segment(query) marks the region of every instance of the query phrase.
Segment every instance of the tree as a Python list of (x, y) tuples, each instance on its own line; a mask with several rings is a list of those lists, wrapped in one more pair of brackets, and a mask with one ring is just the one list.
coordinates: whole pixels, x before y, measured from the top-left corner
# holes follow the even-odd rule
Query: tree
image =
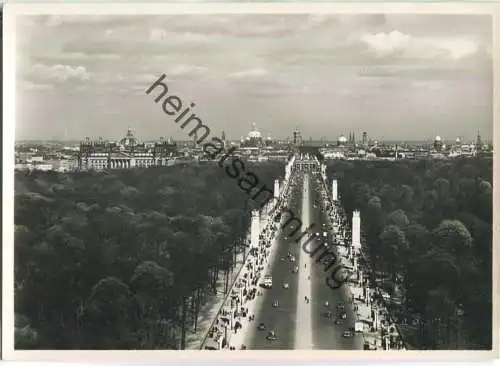
[(473, 241), (470, 233), (463, 223), (457, 220), (443, 220), (439, 226), (433, 231), (434, 240), (435, 244), (439, 246), (449, 253), (462, 257), (466, 255), (470, 251)]
[(393, 282), (396, 282), (397, 270), (404, 262), (406, 253), (408, 249), (408, 244), (404, 233), (397, 225), (389, 225), (385, 227), (380, 235), (380, 243), (382, 247), (382, 252), (384, 256), (384, 260), (393, 276)]
[[(84, 327), (81, 333), (87, 346), (94, 349), (122, 349), (130, 347), (130, 339), (137, 324), (138, 309), (129, 287), (129, 286), (119, 279), (112, 277), (108, 277), (100, 280), (97, 284), (92, 287), (91, 293), (85, 305), (82, 304), (76, 309), (77, 323)], [(101, 337), (96, 337), (97, 334), (101, 334)]]
[(395, 225), (401, 228), (403, 228), (407, 226), (409, 222), (409, 221), (404, 211), (400, 209), (399, 209), (390, 213), (387, 217), (387, 224), (390, 225)]

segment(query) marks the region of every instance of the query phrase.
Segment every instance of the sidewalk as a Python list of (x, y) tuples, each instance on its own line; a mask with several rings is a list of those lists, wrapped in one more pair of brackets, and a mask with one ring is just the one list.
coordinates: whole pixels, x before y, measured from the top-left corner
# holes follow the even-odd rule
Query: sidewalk
[(249, 322), (249, 318), (253, 317), (255, 304), (254, 300), (258, 295), (258, 290), (259, 280), (268, 258), (271, 251), (266, 245), (270, 242), (276, 231), (276, 225), (272, 219), (265, 216), (263, 216), (260, 223), (262, 228), (260, 231), (258, 248), (252, 248), (248, 255), (242, 268), (230, 289), (228, 295), (221, 301), (221, 305), (215, 312), (212, 330), (210, 328), (206, 343), (211, 343), (215, 342), (219, 343), (220, 349), (236, 348), (240, 348), (244, 340), (245, 330), (242, 328)]
[[(197, 326), (197, 331), (191, 330), (186, 336), (186, 349), (200, 349), (203, 342), (226, 296), (223, 291), (225, 283), (224, 276), (219, 276), (219, 278), (216, 285), (217, 293), (212, 295), (203, 303), (199, 312), (199, 316)], [(243, 264), (243, 252), (237, 254), (236, 265), (229, 279), (229, 284), (233, 283), (234, 280), (241, 269)], [(249, 240), (249, 233), (246, 239)]]
[[(257, 295), (257, 296), (249, 299), (245, 298), (242, 306), (246, 308), (248, 314), (245, 318), (239, 317), (237, 318), (241, 325), (241, 329), (235, 333), (232, 331), (229, 341), (229, 345), (241, 350), (241, 346), (248, 342), (248, 338), (252, 333), (252, 328), (256, 326), (253, 320), (253, 318), (260, 310), (262, 303), (262, 296)], [(274, 236), (264, 239), (272, 244), (269, 251), (269, 255), (265, 257), (263, 264), (263, 269), (257, 272), (258, 279), (261, 277), (261, 272), (265, 272), (267, 268), (267, 265), (273, 263), (276, 255), (276, 246), (275, 244), (278, 230), (272, 235)], [(254, 287), (257, 292), (262, 291), (258, 288), (259, 284), (258, 280)]]
[(275, 207), (262, 210), (258, 248), (252, 248), (240, 272), (232, 285), (228, 295), (222, 302), (221, 306), (216, 313), (212, 328), (209, 332), (205, 344), (210, 344), (218, 349), (227, 350), (242, 349), (251, 331), (254, 317), (261, 304), (261, 297), (262, 291), (259, 287), (261, 278), (267, 271), (268, 263), (272, 262), (276, 253), (276, 247), (275, 243), (280, 224), (274, 222), (275, 216), (284, 198), (287, 198), (288, 182), (285, 182), (284, 188)]

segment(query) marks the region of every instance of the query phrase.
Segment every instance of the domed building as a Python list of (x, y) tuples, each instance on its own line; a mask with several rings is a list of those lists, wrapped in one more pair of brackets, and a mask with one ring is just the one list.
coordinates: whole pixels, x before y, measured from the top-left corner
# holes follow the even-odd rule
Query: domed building
[(440, 151), (442, 149), (443, 145), (443, 143), (441, 138), (439, 135), (435, 137), (434, 143), (434, 147), (436, 151)]
[(177, 145), (170, 139), (166, 140), (161, 137), (159, 142), (149, 143), (147, 147), (145, 143), (139, 143), (139, 141), (134, 135), (129, 127), (125, 137), (118, 142), (105, 141), (101, 139), (93, 141), (88, 138), (82, 143), (81, 141), (78, 156), (78, 168), (84, 170), (123, 169), (138, 167), (166, 166), (173, 157), (177, 155)]
[(132, 147), (138, 145), (139, 143), (138, 139), (133, 135), (132, 129), (129, 128), (125, 137), (120, 140), (119, 145), (123, 147)]
[(263, 144), (263, 139), (260, 132), (256, 129), (256, 126), (254, 122), (252, 125), (252, 129), (248, 134), (243, 144), (244, 147), (261, 147)]
[(271, 136), (268, 136), (266, 140), (265, 139), (265, 143), (266, 147), (268, 147), (272, 146), (274, 141), (273, 140)]
[(337, 145), (340, 146), (345, 146), (347, 142), (347, 138), (344, 136), (342, 135), (338, 137), (337, 141)]

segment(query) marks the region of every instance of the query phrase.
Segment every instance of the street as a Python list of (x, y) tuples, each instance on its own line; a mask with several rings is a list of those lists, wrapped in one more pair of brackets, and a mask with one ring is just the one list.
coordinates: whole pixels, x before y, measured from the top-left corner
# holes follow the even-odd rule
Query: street
[[(325, 282), (333, 268), (326, 274), (322, 264), (314, 262), (316, 258), (310, 258), (295, 241), (287, 236), (292, 230), (288, 227), (280, 231), (276, 245), (277, 254), (270, 266), (268, 274), (272, 275), (273, 283), (272, 289), (263, 289), (262, 304), (249, 330), (247, 344), (248, 349), (264, 350), (311, 349), (363, 349), (363, 335), (354, 333), (353, 337), (344, 337), (344, 332), (354, 325), (354, 314), (344, 287), (334, 290), (330, 289)], [(295, 183), (291, 188), (289, 207), (302, 221), (302, 231), (312, 223), (316, 224), (315, 229), (320, 229), (325, 223), (328, 227), (326, 214), (322, 212), (321, 205), (315, 203), (320, 202), (319, 185), (317, 181), (320, 175), (315, 175), (309, 174), (299, 174)], [(336, 304), (345, 304), (346, 319), (342, 320), (340, 324), (335, 324)], [(275, 331), (276, 340), (265, 339), (269, 331)], [(293, 264), (288, 257), (289, 252), (296, 258)], [(327, 318), (325, 314), (329, 309), (334, 316)], [(292, 269), (298, 265), (298, 273), (293, 274)], [(258, 324), (263, 324), (266, 328), (259, 331)], [(276, 308), (272, 306), (276, 300), (280, 303)], [(288, 288), (283, 287), (284, 282), (288, 284)], [(332, 242), (331, 235), (327, 241)], [(329, 305), (327, 310), (325, 302)]]

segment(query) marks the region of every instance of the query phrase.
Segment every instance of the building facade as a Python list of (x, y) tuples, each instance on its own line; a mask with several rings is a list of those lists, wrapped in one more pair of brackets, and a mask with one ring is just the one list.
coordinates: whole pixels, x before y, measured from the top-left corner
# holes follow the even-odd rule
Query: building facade
[(177, 148), (175, 143), (171, 141), (163, 139), (152, 144), (140, 143), (129, 128), (125, 137), (121, 139), (118, 143), (114, 142), (104, 141), (101, 139), (93, 141), (88, 138), (80, 144), (78, 156), (78, 169), (84, 170), (123, 169), (138, 167), (144, 167), (165, 166), (170, 165), (169, 161), (173, 159), (177, 154)]

